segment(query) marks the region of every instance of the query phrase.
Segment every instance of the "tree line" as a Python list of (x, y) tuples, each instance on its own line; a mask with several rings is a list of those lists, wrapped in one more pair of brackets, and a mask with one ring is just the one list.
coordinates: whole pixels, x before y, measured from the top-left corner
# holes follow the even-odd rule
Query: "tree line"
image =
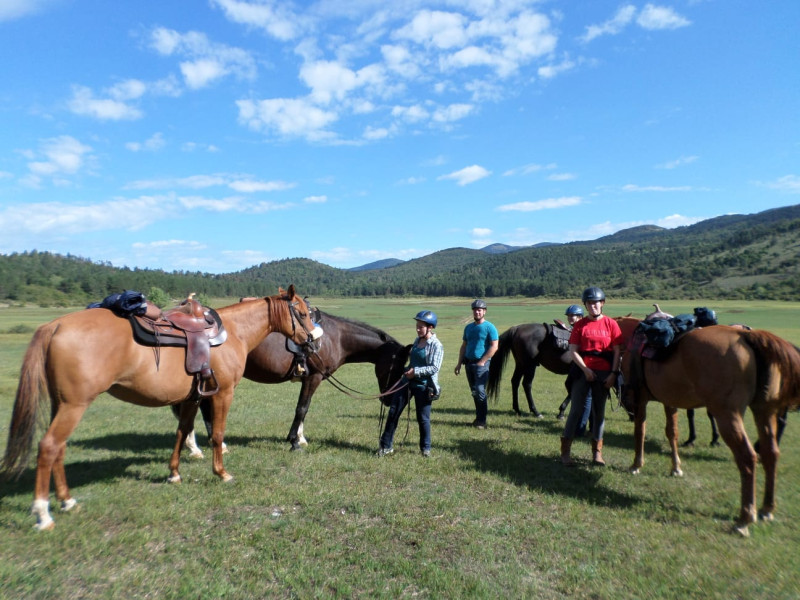
[(453, 248), (382, 269), (355, 271), (338, 269), (301, 257), (260, 264), (235, 273), (215, 274), (120, 267), (79, 257), (32, 250), (0, 256), (0, 301), (7, 303), (34, 303), (46, 306), (76, 306), (95, 301), (125, 289), (133, 289), (168, 302), (194, 292), (205, 297), (265, 296), (293, 283), (305, 294), (313, 296), (375, 296), (488, 297), (513, 296), (561, 298), (578, 296), (586, 285), (599, 285), (618, 298), (709, 299), (749, 299), (798, 300), (800, 292), (800, 205), (749, 215), (735, 215), (712, 219), (687, 227), (668, 230), (655, 227), (633, 228), (595, 241), (525, 248), (498, 255), (466, 248)]

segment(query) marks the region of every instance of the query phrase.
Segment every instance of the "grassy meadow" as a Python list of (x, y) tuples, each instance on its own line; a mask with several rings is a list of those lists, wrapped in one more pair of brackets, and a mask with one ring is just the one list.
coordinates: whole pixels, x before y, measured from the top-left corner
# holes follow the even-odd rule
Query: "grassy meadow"
[[(134, 407), (103, 394), (90, 408), (67, 445), (66, 475), (81, 510), (62, 515), (53, 496), (54, 531), (37, 533), (32, 527), (33, 463), (18, 481), (0, 482), (0, 598), (233, 598), (614, 598), (788, 599), (800, 597), (800, 418), (792, 413), (781, 446), (775, 523), (753, 525), (748, 539), (729, 533), (739, 509), (739, 475), (727, 446), (709, 448), (711, 433), (704, 411), (697, 411), (697, 447), (682, 450), (684, 478), (672, 478), (661, 405), (649, 405), (645, 468), (639, 476), (626, 472), (633, 459), (632, 425), (613, 399), (608, 405), (604, 452), (607, 468), (590, 467), (590, 441), (578, 438), (572, 450), (580, 465), (564, 469), (557, 458), (563, 423), (555, 417), (564, 395), (563, 378), (540, 369), (532, 386), (543, 419), (512, 413), (510, 382), (514, 358), (506, 365), (500, 399), (490, 407), (489, 428), (481, 432), (469, 426), (475, 415), (465, 376), (453, 374), (463, 327), (471, 318), (470, 299), (311, 299), (328, 313), (368, 322), (408, 344), (415, 338), (413, 315), (426, 307), (439, 314), (438, 334), (445, 347), (441, 397), (432, 408), (432, 458), (418, 455), (416, 420), (404, 413), (392, 457), (375, 458), (379, 434), (380, 402), (352, 399), (323, 383), (314, 399), (304, 426), (309, 445), (304, 452), (291, 452), (286, 440), (300, 384), (263, 385), (242, 381), (228, 420), (226, 466), (235, 480), (224, 485), (211, 473), (210, 458), (182, 461), (182, 485), (165, 483), (176, 423), (169, 410)], [(55, 309), (0, 307), (0, 446), (4, 450), (21, 360), (35, 326), (64, 312)], [(714, 303), (721, 323), (748, 323), (800, 344), (800, 323), (794, 303)], [(490, 300), (487, 316), (501, 332), (513, 324), (561, 319), (569, 300), (556, 302), (509, 298)], [(350, 387), (369, 393), (378, 392), (371, 364), (343, 366), (335, 376)], [(647, 302), (619, 302), (609, 299), (606, 314), (643, 316), (653, 309)], [(704, 302), (662, 302), (661, 309), (678, 315)], [(204, 448), (207, 441), (198, 418), (198, 438)], [(763, 471), (758, 470), (758, 499), (762, 495)], [(686, 418), (681, 415), (681, 440), (686, 438)], [(752, 440), (752, 418), (746, 417)]]

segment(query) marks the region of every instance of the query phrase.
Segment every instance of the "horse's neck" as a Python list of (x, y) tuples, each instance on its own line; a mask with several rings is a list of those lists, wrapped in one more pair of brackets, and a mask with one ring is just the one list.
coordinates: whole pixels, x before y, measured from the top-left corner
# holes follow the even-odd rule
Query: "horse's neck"
[(242, 302), (218, 310), (224, 325), (246, 346), (249, 352), (257, 346), (273, 331), (280, 331), (278, 324), (280, 319), (279, 304), (271, 296), (250, 301)]
[(340, 327), (340, 344), (343, 350), (345, 363), (376, 363), (380, 357), (379, 349), (393, 341), (387, 336), (382, 336), (377, 332), (367, 329), (351, 325), (348, 332), (343, 329), (348, 326)]

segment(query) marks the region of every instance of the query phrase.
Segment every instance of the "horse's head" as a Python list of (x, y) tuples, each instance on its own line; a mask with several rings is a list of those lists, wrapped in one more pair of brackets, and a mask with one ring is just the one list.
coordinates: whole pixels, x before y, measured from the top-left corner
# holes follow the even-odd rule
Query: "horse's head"
[(284, 332), (296, 343), (300, 345), (310, 344), (323, 335), (322, 328), (314, 322), (311, 316), (311, 311), (309, 303), (304, 299), (300, 297), (297, 293), (293, 284), (291, 284), (288, 290), (279, 289), (279, 297), (288, 304), (288, 315), (291, 320), (290, 329)]
[(378, 358), (375, 362), (375, 374), (379, 384), (379, 388), (381, 393), (389, 389), (397, 383), (401, 378), (410, 353), (411, 345), (403, 346), (398, 342), (391, 340), (381, 346), (378, 352)]

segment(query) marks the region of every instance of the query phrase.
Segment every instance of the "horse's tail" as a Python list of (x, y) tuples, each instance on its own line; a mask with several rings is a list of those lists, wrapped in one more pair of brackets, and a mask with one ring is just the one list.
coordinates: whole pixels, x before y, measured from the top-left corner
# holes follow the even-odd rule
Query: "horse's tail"
[(756, 354), (758, 363), (758, 384), (759, 394), (764, 400), (776, 402), (785, 407), (800, 405), (800, 349), (776, 335), (764, 330), (741, 331), (743, 337)]
[(19, 477), (29, 461), (37, 425), (46, 427), (49, 415), (45, 409), (50, 402), (49, 388), (46, 373), (46, 359), (50, 342), (58, 327), (56, 323), (49, 323), (38, 328), (28, 347), (22, 364), (16, 397), (9, 429), (6, 451), (0, 471), (6, 479)]
[(487, 394), (494, 402), (499, 394), (500, 383), (504, 367), (511, 349), (513, 340), (517, 327), (513, 326), (500, 335), (498, 339), (498, 348), (493, 356), (489, 366), (489, 375), (486, 388)]

